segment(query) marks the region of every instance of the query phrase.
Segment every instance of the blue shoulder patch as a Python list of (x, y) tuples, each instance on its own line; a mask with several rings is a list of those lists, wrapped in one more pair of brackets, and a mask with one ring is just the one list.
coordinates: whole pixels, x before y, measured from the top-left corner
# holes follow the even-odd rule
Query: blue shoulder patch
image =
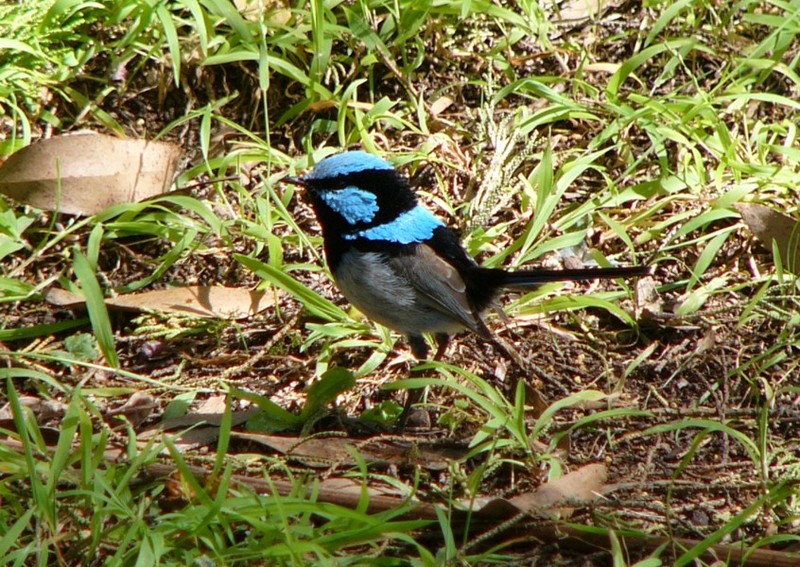
[(353, 225), (359, 222), (368, 223), (374, 218), (379, 209), (377, 202), (377, 196), (373, 193), (359, 188), (355, 186), (349, 186), (342, 189), (336, 190), (321, 191), (318, 195), (331, 209), (343, 217), (349, 224)]
[(350, 151), (330, 156), (322, 160), (310, 173), (306, 175), (306, 179), (317, 180), (327, 179), (370, 170), (391, 170), (395, 168), (387, 161), (380, 157), (363, 151)]
[(376, 241), (386, 241), (401, 244), (421, 243), (431, 238), (435, 229), (444, 224), (427, 209), (420, 204), (412, 209), (405, 212), (392, 221), (370, 228), (343, 235), (346, 240), (356, 240), (360, 238)]

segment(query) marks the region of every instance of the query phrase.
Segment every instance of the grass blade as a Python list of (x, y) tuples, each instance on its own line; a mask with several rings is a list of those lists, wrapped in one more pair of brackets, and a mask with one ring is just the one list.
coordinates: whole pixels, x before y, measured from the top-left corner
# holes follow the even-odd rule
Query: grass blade
[(86, 302), (86, 306), (96, 339), (107, 364), (113, 368), (119, 368), (119, 362), (116, 350), (113, 331), (102, 291), (88, 260), (78, 249), (74, 249), (73, 260), (73, 267)]

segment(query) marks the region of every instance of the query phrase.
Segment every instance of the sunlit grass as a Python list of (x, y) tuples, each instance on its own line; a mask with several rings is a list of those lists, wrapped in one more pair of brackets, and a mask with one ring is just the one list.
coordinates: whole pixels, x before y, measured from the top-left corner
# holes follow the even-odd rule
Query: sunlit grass
[[(70, 564), (85, 558), (113, 562), (272, 562), (297, 564), (371, 561), (385, 552), (422, 563), (498, 558), (461, 553), (469, 547), (440, 513), (438, 551), (418, 543), (413, 524), (316, 502), (306, 489), (314, 482), (284, 469), (298, 486), (294, 496), (256, 495), (232, 484), (226, 454), (231, 429), (224, 430), (212, 463), (214, 484), (200, 481), (172, 442), (137, 443), (134, 425), (109, 421), (90, 389), (99, 375), (117, 378), (167, 396), (193, 391), (191, 385), (128, 370), (127, 338), (147, 331), (137, 320), (121, 325), (105, 308), (103, 296), (126, 293), (193, 273), (283, 289), (304, 314), (290, 348), (296, 359), (312, 358), (298, 379), (313, 383), (295, 414), (262, 395), (238, 390), (233, 397), (260, 406), (264, 429), (302, 430), (359, 378), (396, 374), (395, 337), (339, 305), (329, 291), (318, 236), (299, 195), (280, 179), (305, 171), (324, 156), (354, 144), (385, 155), (411, 176), (433, 179), (419, 191), (440, 216), (461, 230), (466, 247), (487, 266), (537, 266), (556, 254), (603, 264), (653, 263), (662, 296), (655, 323), (641, 320), (634, 283), (581, 293), (551, 285), (506, 303), (508, 313), (529, 318), (543, 314), (565, 318), (595, 347), (605, 339), (596, 319), (611, 318), (631, 336), (631, 353), (611, 352), (602, 380), (587, 386), (564, 371), (566, 394), (534, 413), (520, 381), (510, 392), (470, 368), (438, 364), (414, 370), (432, 373), (394, 384), (395, 388), (433, 387), (444, 429), (470, 432), (471, 463), (458, 463), (449, 489), (475, 497), (504, 471), (540, 470), (556, 478), (568, 463), (562, 446), (572, 436), (594, 440), (597, 458), (625, 458), (614, 452), (630, 440), (620, 428), (684, 451), (670, 470), (675, 480), (704, 457), (703, 449), (716, 441), (747, 465), (741, 482), (758, 484), (758, 495), (727, 520), (709, 527), (707, 539), (677, 557), (686, 565), (711, 545), (753, 526), (762, 514), (779, 526), (779, 536), (758, 533), (747, 545), (792, 542), (798, 513), (791, 481), (799, 469), (789, 430), (773, 425), (773, 407), (797, 396), (797, 280), (781, 268), (755, 265), (735, 203), (763, 202), (797, 216), (800, 157), (797, 136), (797, 37), (800, 9), (788, 2), (721, 4), (703, 2), (645, 3), (638, 25), (607, 32), (608, 20), (586, 23), (604, 41), (590, 42), (533, 2), (507, 7), (490, 2), (304, 3), (241, 11), (226, 0), (149, 3), (119, 0), (103, 3), (22, 2), (0, 7), (0, 156), (49, 134), (86, 127), (139, 136), (179, 139), (190, 151), (175, 193), (145, 204), (121, 205), (88, 219), (65, 218), (0, 201), (0, 307), (7, 306), (0, 326), (9, 413), (0, 484), (0, 557), (5, 564)], [(647, 383), (655, 401), (681, 371), (698, 372), (709, 386), (698, 399), (663, 400), (664, 420), (629, 383)], [(764, 335), (764, 344), (733, 344), (735, 365), (707, 370), (693, 366), (716, 335), (735, 327), (747, 336)], [(53, 285), (82, 292), (88, 314), (50, 316), (43, 294)], [(26, 403), (24, 394), (66, 404), (54, 444)], [(180, 472), (180, 485), (138, 477), (145, 465), (167, 456)], [(668, 373), (660, 359), (673, 339), (688, 344)], [(198, 255), (219, 256), (226, 270), (196, 270)], [(609, 535), (616, 562), (626, 561), (621, 530)], [(201, 332), (221, 344), (225, 325), (206, 325)], [(139, 270), (118, 273), (122, 256), (142, 261)], [(722, 415), (679, 415), (706, 406), (724, 409)], [(127, 104), (140, 99), (153, 115), (136, 116)], [(683, 332), (707, 324), (703, 345)], [(455, 101), (446, 111), (432, 110), (444, 96)], [(123, 446), (125, 462), (103, 453)], [(621, 510), (603, 511), (625, 526)], [(226, 391), (217, 382), (202, 391)]]

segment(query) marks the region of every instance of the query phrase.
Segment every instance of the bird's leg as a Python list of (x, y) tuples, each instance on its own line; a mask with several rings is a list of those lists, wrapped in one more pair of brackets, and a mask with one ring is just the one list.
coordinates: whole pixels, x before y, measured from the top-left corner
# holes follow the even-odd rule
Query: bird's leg
[[(412, 414), (414, 405), (421, 401), (424, 393), (424, 388), (417, 389), (408, 389), (403, 409), (397, 421), (397, 429), (402, 431), (408, 423), (409, 418)], [(429, 348), (424, 338), (420, 335), (413, 335), (408, 337), (412, 352), (415, 357), (420, 362), (428, 359)], [(449, 335), (442, 333), (437, 333), (435, 337), (437, 344), (437, 350), (433, 360), (436, 361), (440, 360), (444, 353), (449, 342)]]
[(496, 335), (492, 335), (492, 340), (497, 347), (514, 363), (518, 366), (518, 368), (524, 372), (531, 372), (531, 365), (524, 359), (513, 345), (501, 337)]
[(413, 355), (419, 360), (423, 360), (427, 359), (429, 348), (423, 336), (421, 335), (409, 335), (408, 339)]
[(444, 333), (437, 333), (435, 337), (437, 344), (437, 350), (433, 359), (435, 361), (439, 361), (444, 355), (450, 340), (449, 334)]

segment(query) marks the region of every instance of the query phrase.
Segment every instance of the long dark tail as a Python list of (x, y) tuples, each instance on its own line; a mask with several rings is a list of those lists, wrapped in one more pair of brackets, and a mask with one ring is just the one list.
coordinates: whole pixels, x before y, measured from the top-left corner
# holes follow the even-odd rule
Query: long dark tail
[(544, 283), (560, 281), (580, 281), (596, 279), (624, 278), (644, 276), (650, 274), (650, 268), (646, 266), (632, 266), (630, 267), (596, 268), (576, 269), (552, 270), (539, 269), (514, 271), (494, 270), (494, 277), (498, 279), (498, 286), (508, 288), (532, 288)]

